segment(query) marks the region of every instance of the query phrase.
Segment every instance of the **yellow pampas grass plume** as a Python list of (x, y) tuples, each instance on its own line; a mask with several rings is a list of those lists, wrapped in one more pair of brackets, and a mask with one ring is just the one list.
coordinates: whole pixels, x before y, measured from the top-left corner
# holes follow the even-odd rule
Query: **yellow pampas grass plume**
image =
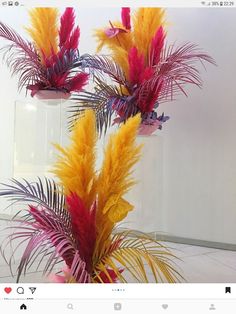
[[(128, 56), (129, 52), (132, 47), (137, 47), (139, 54), (144, 55), (146, 63), (148, 60), (149, 52), (152, 39), (160, 26), (164, 24), (165, 9), (156, 8), (140, 8), (134, 12), (131, 17), (132, 19), (132, 28), (126, 32), (119, 32), (116, 36), (112, 37), (108, 37), (105, 32), (105, 28), (96, 30), (95, 32), (95, 36), (98, 42), (98, 52), (104, 47), (108, 48), (114, 61), (122, 68), (124, 72), (126, 77), (128, 78), (129, 65), (128, 64)], [(112, 26), (124, 29), (124, 27), (121, 22), (112, 22)]]
[(56, 53), (58, 50), (58, 18), (59, 14), (58, 9), (54, 8), (32, 8), (29, 12), (31, 23), (31, 27), (26, 28), (28, 33), (34, 41), (35, 45), (41, 55), (41, 51), (43, 51), (46, 57), (50, 57), (52, 50)]
[(128, 77), (129, 75), (129, 70), (128, 55), (128, 51), (120, 47), (115, 47), (113, 50), (113, 58), (114, 60), (122, 69), (124, 71), (125, 77)]
[[(130, 49), (131, 47), (132, 49), (132, 35), (130, 31), (122, 32), (111, 38), (108, 37), (105, 32), (104, 29), (99, 29), (95, 31), (95, 36), (98, 42), (98, 46), (97, 50), (98, 52), (105, 46), (110, 50), (113, 58), (116, 63), (122, 68), (125, 73), (126, 75), (128, 71), (128, 53)], [(123, 25), (119, 22), (114, 22), (116, 23), (112, 23), (113, 27), (117, 27), (123, 29), (124, 29)]]
[(123, 196), (135, 183), (131, 176), (131, 170), (134, 165), (140, 158), (141, 145), (137, 145), (135, 142), (137, 131), (141, 121), (140, 115), (137, 115), (129, 119), (125, 124), (121, 126), (117, 133), (112, 135), (110, 138), (104, 154), (104, 159), (101, 171), (98, 180), (98, 184), (97, 188), (98, 192), (97, 225), (103, 228), (105, 223), (107, 224), (112, 228), (114, 224), (124, 219), (132, 208), (130, 204), (123, 199)]
[(97, 189), (98, 199), (96, 220), (97, 232), (97, 237), (94, 255), (94, 260), (96, 263), (109, 246), (111, 241), (110, 237), (115, 224), (123, 220), (127, 216), (128, 212), (132, 210), (133, 206), (126, 201), (123, 197), (124, 195), (135, 183), (131, 176), (131, 172), (132, 168), (139, 159), (141, 151), (142, 145), (137, 145), (135, 141), (138, 129), (141, 122), (141, 117), (139, 114), (134, 117), (129, 118), (126, 123), (122, 125), (116, 133), (110, 136), (107, 146), (104, 153), (104, 157), (102, 167), (98, 178)]
[[(97, 39), (98, 43), (97, 51), (99, 52), (102, 48), (103, 46), (107, 46), (108, 48), (112, 50), (116, 47), (120, 47), (127, 51), (132, 47), (132, 36), (130, 32), (131, 31), (122, 32), (117, 35), (116, 36), (111, 38), (107, 36), (104, 30), (105, 30), (104, 27), (103, 29), (99, 29), (95, 30), (94, 35)], [(109, 27), (110, 29), (113, 25), (114, 28), (119, 28), (124, 29), (124, 28), (121, 22), (113, 22)]]
[(95, 167), (96, 153), (95, 148), (97, 139), (95, 113), (91, 110), (87, 110), (84, 115), (76, 123), (72, 132), (71, 139), (71, 143), (69, 147), (65, 149), (58, 145), (56, 146), (60, 153), (59, 159), (55, 166), (53, 172), (60, 180), (61, 185), (63, 186), (65, 195), (69, 195), (71, 193), (75, 193), (82, 199), (85, 206), (89, 209), (96, 198), (96, 174)]
[(110, 136), (108, 143), (104, 152), (103, 165), (98, 176), (95, 169), (95, 147), (97, 138), (95, 112), (87, 110), (74, 126), (71, 137), (71, 145), (65, 149), (58, 145), (55, 145), (59, 151), (59, 157), (53, 172), (58, 177), (63, 188), (66, 196), (76, 192), (88, 210), (96, 200), (96, 240), (93, 258), (93, 263), (96, 264), (112, 242), (111, 236), (113, 228), (118, 222), (122, 221), (134, 207), (123, 198), (127, 192), (135, 183), (131, 175), (132, 166), (139, 160), (142, 145), (137, 145), (135, 141), (138, 129), (141, 122), (141, 118), (140, 114), (128, 119), (126, 123), (122, 125), (116, 133)]
[(145, 57), (147, 61), (151, 41), (159, 27), (164, 24), (164, 22), (165, 10), (164, 10), (160, 8), (140, 8), (133, 14), (132, 18), (133, 24), (133, 41), (134, 47), (135, 45), (138, 50), (140, 54), (141, 52)]

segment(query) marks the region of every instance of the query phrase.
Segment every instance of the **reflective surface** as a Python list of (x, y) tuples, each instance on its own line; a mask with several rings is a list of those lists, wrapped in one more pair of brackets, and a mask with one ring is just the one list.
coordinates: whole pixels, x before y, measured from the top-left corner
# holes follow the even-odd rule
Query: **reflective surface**
[(15, 101), (15, 119), (14, 142), (14, 172), (13, 176), (16, 178), (23, 177), (27, 178), (32, 177), (46, 175), (50, 171), (56, 156), (56, 150), (53, 144), (57, 143), (63, 145), (66, 143), (68, 135), (66, 117), (66, 109), (68, 102), (64, 100), (38, 100), (34, 99), (29, 101)]
[(125, 227), (130, 227), (134, 229), (137, 229), (143, 232), (149, 232), (162, 231), (162, 198), (163, 180), (162, 176), (163, 170), (163, 162), (162, 158), (163, 152), (163, 138), (159, 135), (143, 136), (137, 136), (137, 142), (142, 145), (143, 145), (141, 158), (135, 167), (134, 174), (133, 172), (134, 179), (137, 183), (127, 195), (127, 198), (132, 205), (134, 205), (134, 210), (130, 212), (126, 220)]

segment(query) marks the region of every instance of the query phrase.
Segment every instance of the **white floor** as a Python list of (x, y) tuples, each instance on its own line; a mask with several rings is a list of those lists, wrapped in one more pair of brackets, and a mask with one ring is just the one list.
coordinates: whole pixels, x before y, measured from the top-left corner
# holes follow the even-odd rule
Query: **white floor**
[(173, 243), (164, 243), (171, 249), (171, 251), (181, 260), (177, 261), (181, 275), (185, 278), (186, 282), (191, 283), (236, 283), (236, 251), (232, 251), (216, 249), (204, 247), (181, 244)]
[[(182, 282), (193, 283), (236, 283), (236, 251), (229, 251), (196, 246), (165, 242), (164, 244), (180, 259), (175, 261), (178, 270), (185, 279), (186, 280)], [(0, 282), (4, 283), (11, 282), (15, 282), (15, 278), (11, 276), (9, 268), (0, 254)], [(33, 272), (24, 277), (22, 277), (21, 282), (46, 282), (46, 279), (42, 277), (41, 272)], [(3, 233), (0, 231), (0, 242), (3, 237)], [(1, 222), (0, 229), (2, 228), (5, 223)], [(16, 257), (17, 259), (20, 254), (18, 253)]]

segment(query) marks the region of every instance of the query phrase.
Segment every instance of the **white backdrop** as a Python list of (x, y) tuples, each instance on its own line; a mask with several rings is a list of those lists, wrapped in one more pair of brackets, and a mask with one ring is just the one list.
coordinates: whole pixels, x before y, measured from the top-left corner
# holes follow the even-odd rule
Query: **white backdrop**
[[(235, 78), (236, 62), (236, 43), (235, 39), (236, 27), (236, 10), (221, 9), (217, 10), (199, 9), (167, 9), (168, 29), (168, 41), (179, 43), (190, 41), (196, 43), (216, 59), (218, 67), (207, 65), (207, 72), (201, 67), (201, 73), (204, 83), (203, 89), (192, 88), (188, 89), (189, 98), (182, 96), (176, 101), (165, 104), (162, 108), (171, 118), (165, 125), (160, 134), (162, 138), (162, 174), (163, 178), (162, 187), (162, 204), (154, 219), (157, 231), (177, 236), (230, 243), (236, 243), (235, 223), (236, 219), (236, 141), (235, 137), (236, 125), (236, 82)], [(17, 79), (11, 78), (9, 72), (5, 65), (0, 63), (0, 181), (4, 180), (12, 176), (13, 152), (14, 106), (15, 99), (24, 98), (24, 92), (19, 95), (17, 91)], [(109, 19), (119, 18), (119, 9), (79, 9), (78, 13), (81, 30), (81, 42), (80, 49), (81, 53), (94, 53), (96, 45), (91, 34), (94, 28), (106, 25)], [(26, 35), (22, 25), (27, 25), (27, 14), (25, 9), (11, 9), (0, 10), (0, 20), (6, 22), (23, 35)], [(6, 44), (0, 41), (0, 47)], [(148, 224), (149, 220), (142, 223)]]

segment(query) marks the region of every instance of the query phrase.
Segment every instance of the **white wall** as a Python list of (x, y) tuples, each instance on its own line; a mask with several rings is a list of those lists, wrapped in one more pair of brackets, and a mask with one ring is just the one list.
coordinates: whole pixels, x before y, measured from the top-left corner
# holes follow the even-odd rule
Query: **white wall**
[(236, 43), (235, 39), (236, 25), (235, 20), (236, 10), (183, 10), (173, 9), (168, 11), (168, 15), (171, 25), (169, 34), (170, 40), (184, 41), (189, 40), (197, 43), (216, 59), (218, 67), (207, 66), (207, 72), (201, 70), (204, 86), (202, 90), (195, 88), (189, 89), (189, 98), (180, 97), (178, 101), (165, 105), (165, 111), (172, 117), (163, 130), (164, 144), (164, 171), (163, 176), (164, 180), (163, 223), (163, 230), (174, 235), (223, 242), (236, 243), (235, 223), (236, 219), (236, 139), (235, 135), (236, 127), (236, 82), (235, 78), (236, 60)]
[[(199, 9), (169, 9), (167, 13), (168, 27), (168, 41), (180, 43), (188, 41), (196, 43), (216, 59), (218, 67), (207, 65), (207, 72), (201, 67), (201, 73), (204, 83), (203, 89), (188, 88), (189, 97), (180, 96), (177, 101), (163, 105), (161, 109), (171, 117), (161, 132), (163, 151), (163, 185), (162, 206), (156, 214), (156, 224), (160, 231), (160, 222), (158, 218), (162, 217), (161, 226), (161, 231), (172, 235), (221, 242), (236, 243), (235, 223), (236, 219), (236, 142), (235, 138), (236, 122), (236, 111), (235, 107), (236, 91), (235, 75), (236, 63), (236, 43), (235, 39), (236, 27), (235, 19), (236, 11), (224, 9), (217, 10)], [(14, 99), (25, 96), (23, 92), (20, 97), (16, 90), (16, 79), (10, 79), (10, 75), (4, 64), (0, 66), (0, 124), (1, 128), (0, 137), (0, 182), (12, 175), (13, 134), (14, 120)], [(106, 25), (108, 20), (119, 16), (119, 9), (80, 9), (78, 13), (81, 30), (81, 53), (94, 52), (96, 45), (92, 37), (92, 30), (96, 27)], [(22, 25), (27, 23), (27, 16), (24, 10), (15, 9), (9, 10), (0, 10), (0, 20), (6, 22), (23, 34)]]

